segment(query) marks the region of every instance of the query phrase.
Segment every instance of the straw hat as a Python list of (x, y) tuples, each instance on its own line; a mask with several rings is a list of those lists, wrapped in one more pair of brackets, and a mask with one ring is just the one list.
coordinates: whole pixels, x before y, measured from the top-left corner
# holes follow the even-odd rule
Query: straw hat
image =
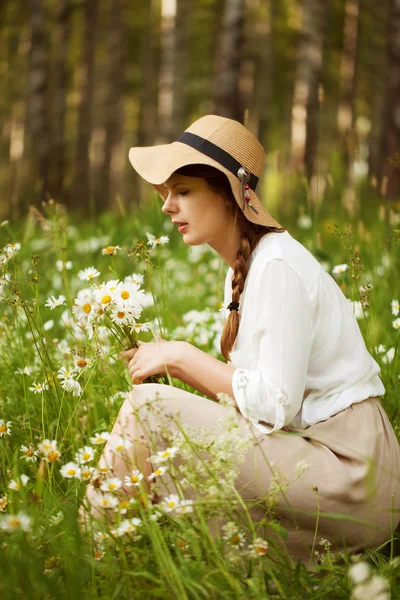
[(140, 176), (151, 184), (164, 200), (168, 197), (168, 189), (164, 184), (175, 171), (186, 165), (199, 164), (209, 165), (223, 172), (229, 180), (233, 194), (239, 206), (243, 211), (246, 218), (253, 223), (282, 229), (281, 225), (269, 214), (257, 196), (255, 190), (264, 165), (265, 153), (262, 146), (249, 130), (237, 121), (216, 115), (206, 115), (192, 123), (177, 140), (171, 143), (146, 147), (132, 147), (129, 151), (129, 160)]

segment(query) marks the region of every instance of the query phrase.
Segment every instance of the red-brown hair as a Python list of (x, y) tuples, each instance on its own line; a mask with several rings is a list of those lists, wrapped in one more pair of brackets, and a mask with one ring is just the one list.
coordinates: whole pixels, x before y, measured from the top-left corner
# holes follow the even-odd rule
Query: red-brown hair
[[(208, 165), (195, 164), (184, 166), (175, 172), (190, 177), (199, 177), (204, 178), (210, 188), (224, 197), (232, 212), (234, 224), (238, 223), (241, 232), (240, 245), (236, 258), (232, 280), (232, 302), (239, 302), (243, 291), (249, 267), (249, 257), (263, 236), (269, 233), (276, 232), (282, 233), (287, 230), (255, 224), (249, 221), (244, 215), (233, 195), (229, 180), (223, 172)], [(230, 354), (236, 340), (240, 322), (240, 315), (238, 311), (231, 310), (223, 330), (220, 345), (222, 354), (226, 360), (230, 361)]]

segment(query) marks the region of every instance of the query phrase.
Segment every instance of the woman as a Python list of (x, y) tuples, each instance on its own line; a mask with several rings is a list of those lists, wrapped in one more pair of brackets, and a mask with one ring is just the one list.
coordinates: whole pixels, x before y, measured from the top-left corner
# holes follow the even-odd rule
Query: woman
[[(276, 464), (290, 480), (299, 461), (305, 461), (307, 468), (287, 490), (276, 506), (281, 525), (288, 531), (287, 547), (294, 559), (309, 560), (318, 521), (317, 539), (326, 538), (335, 550), (357, 551), (386, 541), (399, 522), (400, 492), (400, 448), (388, 418), (377, 397), (386, 393), (379, 375), (380, 367), (367, 350), (351, 307), (338, 285), (306, 248), (294, 239), (265, 209), (254, 192), (264, 164), (264, 150), (254, 136), (238, 122), (209, 114), (193, 123), (175, 143), (145, 148), (131, 148), (129, 158), (136, 171), (157, 190), (163, 201), (162, 211), (172, 219), (188, 245), (209, 244), (228, 265), (225, 287), (225, 304), (228, 314), (221, 340), (221, 351), (228, 363), (222, 362), (183, 341), (158, 340), (120, 354), (127, 359), (133, 387), (126, 397), (99, 465), (113, 464), (113, 473), (122, 480), (127, 473), (126, 464), (113, 453), (113, 444), (120, 434), (132, 440), (131, 455), (147, 480), (152, 470), (147, 436), (136, 411), (157, 395), (162, 408), (158, 416), (147, 414), (146, 426), (154, 432), (166, 414), (177, 414), (184, 425), (213, 429), (224, 408), (214, 401), (221, 391), (235, 400), (243, 436), (257, 438), (240, 467), (238, 486), (243, 498), (251, 500), (266, 494), (272, 478), (271, 464)], [(198, 390), (202, 397), (171, 386), (141, 383), (149, 376), (165, 372)], [(96, 491), (91, 484), (86, 494), (96, 515)], [(251, 508), (254, 520), (261, 520), (264, 512), (261, 506)], [(332, 518), (332, 513), (344, 515), (341, 519)]]

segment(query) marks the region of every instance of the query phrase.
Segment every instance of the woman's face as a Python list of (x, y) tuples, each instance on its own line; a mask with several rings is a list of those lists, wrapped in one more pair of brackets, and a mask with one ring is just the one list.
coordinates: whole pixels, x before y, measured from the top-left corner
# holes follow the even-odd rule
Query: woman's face
[(165, 182), (169, 192), (167, 199), (163, 202), (162, 211), (170, 216), (177, 229), (181, 223), (187, 224), (180, 231), (186, 244), (191, 245), (209, 244), (218, 252), (232, 233), (232, 224), (233, 217), (224, 197), (210, 189), (205, 179), (198, 177), (190, 177), (175, 173)]

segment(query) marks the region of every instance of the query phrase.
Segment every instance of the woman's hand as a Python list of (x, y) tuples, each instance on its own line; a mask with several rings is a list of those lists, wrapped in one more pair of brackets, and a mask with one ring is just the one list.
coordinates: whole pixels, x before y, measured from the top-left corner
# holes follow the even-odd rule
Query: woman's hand
[(128, 360), (128, 369), (130, 373), (133, 384), (139, 384), (152, 375), (164, 374), (168, 368), (169, 376), (174, 376), (175, 369), (181, 355), (185, 342), (177, 341), (168, 341), (158, 338), (157, 342), (139, 342), (139, 347), (120, 352), (120, 358)]

